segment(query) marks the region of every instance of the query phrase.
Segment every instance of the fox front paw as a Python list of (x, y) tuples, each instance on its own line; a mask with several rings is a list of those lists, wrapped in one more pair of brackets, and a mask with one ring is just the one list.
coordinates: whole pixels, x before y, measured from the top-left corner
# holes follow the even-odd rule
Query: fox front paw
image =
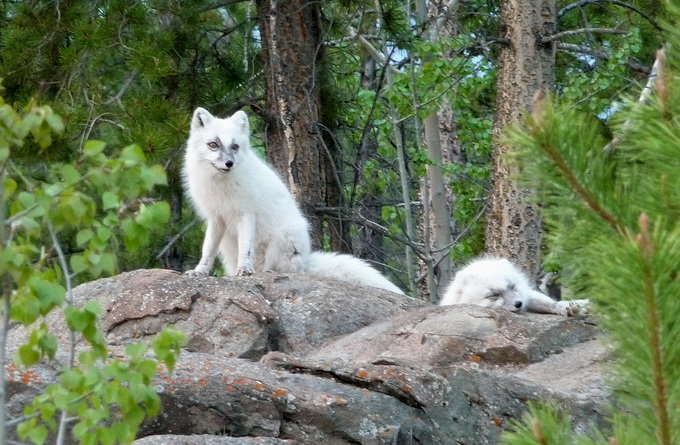
[(557, 310), (559, 315), (564, 315), (569, 317), (586, 314), (588, 311), (589, 300), (585, 299), (579, 300), (573, 300), (561, 301), (557, 303)]
[(237, 271), (237, 276), (249, 276), (254, 274), (254, 271), (252, 267), (239, 267)]
[(192, 270), (185, 271), (185, 274), (188, 275), (194, 276), (205, 277), (209, 275), (210, 271), (210, 269), (206, 267), (200, 265), (198, 266)]

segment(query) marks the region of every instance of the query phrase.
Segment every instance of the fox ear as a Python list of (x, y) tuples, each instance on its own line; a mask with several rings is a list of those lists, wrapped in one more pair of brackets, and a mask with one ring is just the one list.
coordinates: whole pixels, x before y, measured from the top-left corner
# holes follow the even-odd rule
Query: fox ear
[(194, 112), (191, 125), (192, 129), (196, 129), (204, 127), (215, 117), (211, 113), (203, 108), (198, 107)]
[(232, 115), (231, 118), (242, 130), (245, 134), (249, 132), (249, 123), (248, 118), (245, 112), (241, 110), (239, 110)]

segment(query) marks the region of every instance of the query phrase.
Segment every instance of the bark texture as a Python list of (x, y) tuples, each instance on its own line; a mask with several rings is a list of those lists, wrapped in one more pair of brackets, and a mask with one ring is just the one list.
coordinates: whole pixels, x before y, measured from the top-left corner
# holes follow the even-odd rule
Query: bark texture
[(267, 156), (270, 161), (281, 173), (311, 224), (312, 241), (315, 248), (320, 247), (321, 223), (314, 209), (326, 203), (325, 194), (327, 186), (326, 176), (329, 171), (320, 129), (318, 123), (320, 119), (320, 88), (317, 62), (321, 56), (320, 3), (297, 0), (258, 0), (258, 6), (266, 91), (265, 119), (267, 123), (266, 136)]
[(497, 89), (497, 112), (494, 127), (493, 168), (486, 237), (486, 252), (510, 258), (521, 264), (532, 279), (536, 278), (540, 265), (541, 223), (538, 205), (531, 203), (531, 191), (519, 187), (513, 177), (518, 172), (509, 164), (505, 156), (510, 149), (497, 141), (506, 126), (514, 123), (520, 114), (529, 108), (533, 96), (537, 89), (551, 90), (555, 82), (555, 46), (553, 42), (542, 44), (540, 40), (542, 36), (552, 34), (556, 23), (555, 0), (501, 0), (501, 33), (506, 42), (500, 53)]

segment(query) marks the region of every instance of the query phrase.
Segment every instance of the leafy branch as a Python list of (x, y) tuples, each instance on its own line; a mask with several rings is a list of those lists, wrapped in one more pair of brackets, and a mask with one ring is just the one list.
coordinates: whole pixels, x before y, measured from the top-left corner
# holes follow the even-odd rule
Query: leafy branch
[[(165, 173), (160, 166), (146, 167), (144, 153), (136, 146), (125, 147), (118, 158), (110, 158), (104, 154), (105, 143), (96, 141), (86, 141), (77, 163), (68, 164), (53, 163), (41, 179), (27, 178), (11, 161), (11, 149), (24, 145), (29, 149), (39, 145), (43, 151), (50, 146), (53, 134), (63, 131), (63, 121), (49, 108), (29, 104), (26, 109), (16, 112), (0, 99), (0, 162), (0, 272), (2, 276), (2, 314), (0, 335), (0, 443), (7, 443), (8, 428), (17, 425), (18, 436), (37, 444), (44, 443), (50, 430), (57, 430), (56, 445), (62, 445), (67, 439), (68, 425), (73, 424), (72, 435), (85, 444), (131, 442), (144, 417), (158, 412), (159, 400), (151, 381), (161, 360), (172, 370), (185, 336), (171, 327), (163, 329), (150, 344), (128, 344), (125, 349), (127, 359), (109, 362), (106, 341), (97, 321), (102, 309), (92, 300), (77, 308), (73, 296), (74, 276), (95, 277), (116, 272), (116, 257), (107, 251), (121, 239), (129, 249), (137, 249), (147, 241), (151, 229), (164, 225), (169, 216), (168, 204), (142, 198), (155, 187), (166, 182)], [(66, 368), (59, 374), (59, 383), (45, 388), (20, 417), (7, 421), (6, 386), (7, 338), (11, 322), (32, 329), (26, 344), (17, 347), (17, 362), (29, 368), (41, 360), (55, 358), (58, 342), (45, 323), (34, 326), (35, 322), (64, 304), (63, 311), (68, 329)], [(75, 232), (75, 242), (80, 248), (79, 253), (66, 254), (59, 236), (64, 231)], [(84, 339), (90, 348), (75, 356), (79, 337)], [(157, 359), (146, 357), (152, 348)], [(52, 250), (57, 256), (47, 255)]]

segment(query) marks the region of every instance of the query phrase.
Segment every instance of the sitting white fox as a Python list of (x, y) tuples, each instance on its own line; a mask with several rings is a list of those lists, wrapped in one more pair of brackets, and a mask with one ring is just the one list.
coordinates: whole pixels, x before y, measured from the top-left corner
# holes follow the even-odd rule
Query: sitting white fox
[(251, 150), (249, 138), (249, 123), (246, 114), (240, 110), (228, 119), (216, 118), (205, 109), (197, 108), (193, 115), (183, 171), (186, 189), (197, 212), (206, 222), (206, 231), (200, 261), (192, 273), (206, 276), (211, 272), (215, 258), (219, 253), (227, 275), (250, 275), (256, 271), (303, 272), (310, 247), (307, 222), (280, 178)]
[(438, 305), (470, 304), (487, 307), (500, 308), (515, 312), (527, 311), (572, 316), (587, 310), (588, 300), (557, 301), (542, 293), (532, 288), (527, 277), (520, 270), (507, 259), (494, 257), (481, 257), (471, 262), (457, 273), (447, 289)]
[(217, 118), (203, 108), (196, 108), (192, 118), (190, 135), (187, 144), (183, 174), (186, 191), (197, 212), (206, 223), (206, 229), (201, 258), (195, 269), (186, 273), (208, 276), (218, 253), (227, 275), (249, 275), (256, 272), (271, 271), (290, 273), (305, 273), (355, 282), (404, 294), (401, 290), (367, 263), (351, 255), (311, 252), (308, 222), (302, 214), (293, 197), (278, 175), (251, 150), (248, 118), (242, 110), (227, 118)]

